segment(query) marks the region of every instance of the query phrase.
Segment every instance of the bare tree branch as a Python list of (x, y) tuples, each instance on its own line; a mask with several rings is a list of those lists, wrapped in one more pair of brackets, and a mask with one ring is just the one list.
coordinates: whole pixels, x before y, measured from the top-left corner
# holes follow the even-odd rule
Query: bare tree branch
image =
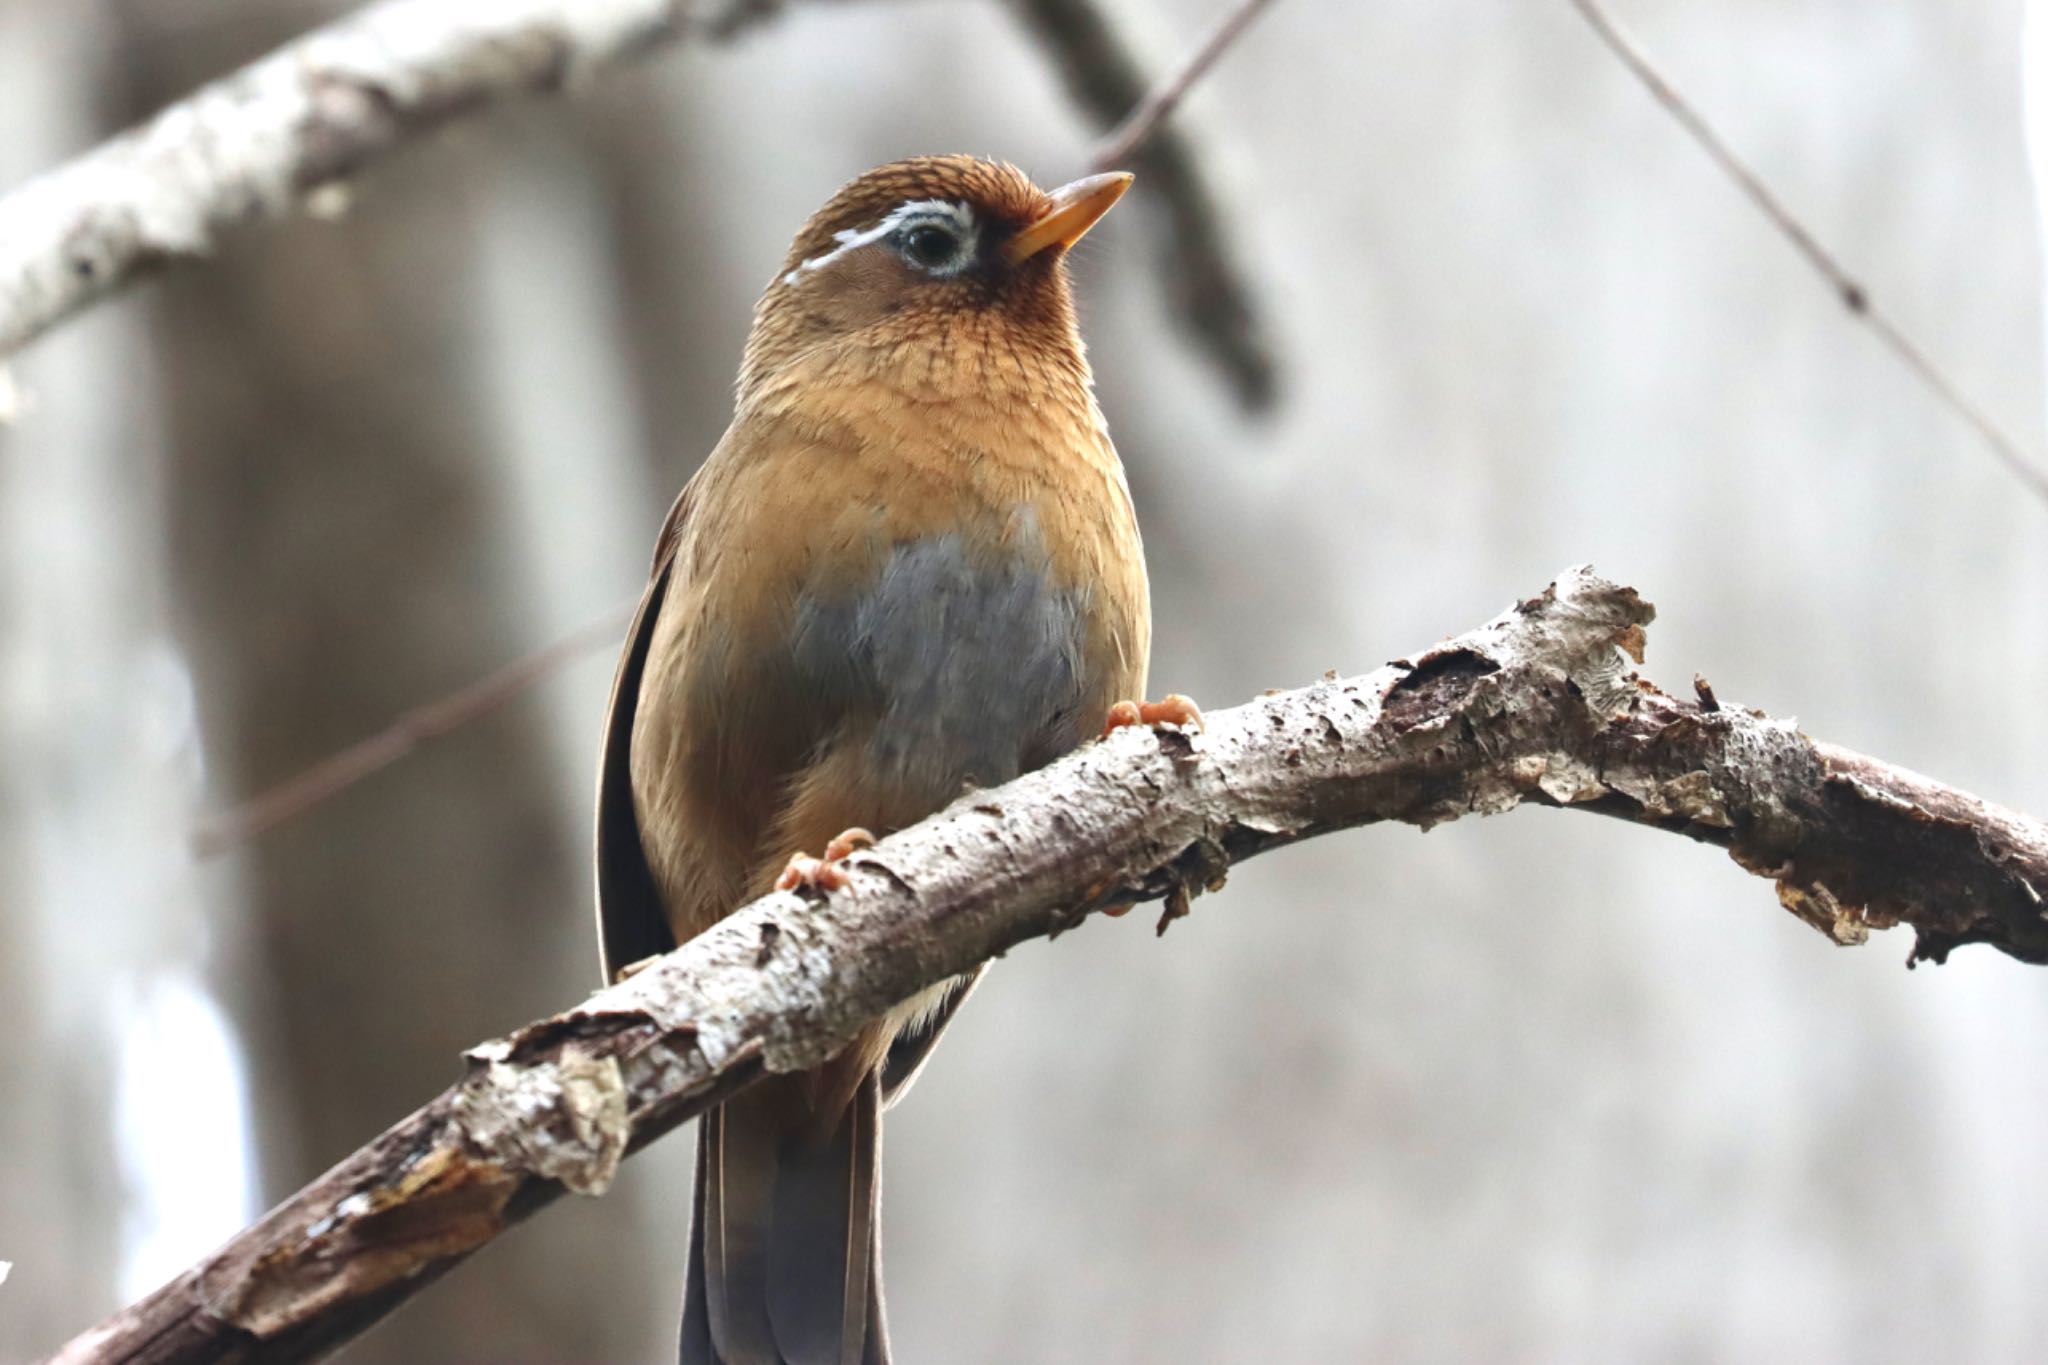
[(1723, 172), (1829, 285), (1850, 314), (1861, 319), (1942, 404), (1974, 430), (1995, 456), (2037, 495), (2048, 499), (2048, 470), (2009, 432), (1964, 393), (1956, 379), (1875, 302), (1869, 291), (1733, 150), (1652, 60), (1646, 50), (1618, 26), (1599, 0), (1569, 0), (1598, 37)]
[(1721, 705), (1702, 683), (1695, 702), (1668, 696), (1635, 675), (1652, 609), (1633, 592), (1576, 569), (1487, 625), (1363, 677), (1329, 681), (1210, 715), (1205, 733), (1130, 728), (1004, 787), (973, 795), (854, 858), (852, 884), (820, 904), (794, 892), (769, 895), (584, 1005), (472, 1050), (468, 1075), (175, 1281), (60, 1350), (61, 1363), (306, 1360), (339, 1345), (486, 1242), (566, 1191), (601, 1195), (624, 1157), (765, 1073), (810, 1069), (835, 1053), (867, 1019), (922, 989), (1035, 937), (1060, 934), (1106, 904), (1165, 897), (1161, 931), (1240, 860), (1317, 835), (1382, 821), (1432, 825), (1529, 803), (1593, 811), (1724, 846), (1743, 868), (1775, 882), (1781, 903), (1840, 943), (1862, 942), (1871, 928), (1912, 925), (1917, 959), (1981, 941), (2028, 962), (2048, 962), (2048, 826), (1877, 761), (1814, 742), (1783, 721)]
[[(1276, 374), (1270, 339), (1226, 227), (1225, 215), (1192, 139), (1180, 125), (1161, 121), (1262, 5), (1248, 3), (1199, 49), (1195, 63), (1161, 82), (1160, 115), (1113, 136), (1094, 163), (1097, 169), (1131, 169), (1164, 212), (1167, 244), (1158, 266), (1173, 308), (1187, 321), (1193, 337), (1229, 378), (1241, 404), (1255, 410), (1269, 407), (1276, 397)], [(1152, 103), (1149, 78), (1103, 0), (1009, 0), (1013, 8), (1053, 59), (1072, 99), (1105, 128), (1115, 127)]]
[(0, 355), (18, 348), (53, 324), (135, 277), (170, 261), (206, 255), (222, 232), (241, 223), (289, 214), (322, 187), (343, 182), (365, 164), (464, 112), (517, 95), (563, 89), (601, 68), (678, 35), (689, 7), (683, 0), (499, 0), (491, 5), (454, 0), (386, 0), (308, 35), (173, 105), (140, 127), (9, 193), (0, 207)]

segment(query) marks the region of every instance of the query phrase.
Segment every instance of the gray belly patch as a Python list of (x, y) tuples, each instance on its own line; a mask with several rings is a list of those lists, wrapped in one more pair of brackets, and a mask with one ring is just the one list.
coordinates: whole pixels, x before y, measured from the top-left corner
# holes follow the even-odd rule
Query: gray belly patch
[(967, 786), (998, 784), (1070, 747), (1083, 732), (1079, 714), (1085, 682), (1081, 658), (1087, 590), (1054, 589), (1035, 538), (1023, 537), (1001, 556), (970, 556), (956, 534), (898, 545), (869, 592), (847, 601), (801, 599), (793, 643), (800, 676), (825, 696), (839, 695), (876, 719), (870, 745), (877, 768), (940, 804)]

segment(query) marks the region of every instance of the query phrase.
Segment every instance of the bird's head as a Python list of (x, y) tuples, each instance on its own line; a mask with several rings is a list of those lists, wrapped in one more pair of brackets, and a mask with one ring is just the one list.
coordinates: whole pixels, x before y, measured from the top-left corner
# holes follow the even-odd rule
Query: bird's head
[(877, 167), (847, 184), (805, 224), (757, 307), (740, 383), (742, 399), (795, 368), (819, 367), (845, 377), (885, 378), (908, 385), (957, 383), (961, 369), (984, 380), (1020, 366), (1028, 383), (1048, 378), (1047, 370), (1088, 383), (1065, 263), (1066, 252), (1111, 208), (1133, 179), (1125, 172), (1091, 176), (1051, 191), (1040, 190), (1017, 168), (963, 156), (917, 158)]

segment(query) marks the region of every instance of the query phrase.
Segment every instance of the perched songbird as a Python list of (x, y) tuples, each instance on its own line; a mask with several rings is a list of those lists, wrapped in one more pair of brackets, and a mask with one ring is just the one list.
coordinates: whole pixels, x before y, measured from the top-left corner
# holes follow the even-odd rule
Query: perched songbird
[[(779, 882), (829, 892), (846, 878), (835, 862), (867, 837), (918, 822), (972, 787), (1003, 783), (1100, 734), (1117, 703), (1143, 695), (1150, 635), (1147, 577), (1127, 483), (1093, 395), (1063, 256), (1126, 190), (1129, 175), (1097, 175), (1045, 193), (1014, 168), (958, 156), (884, 165), (847, 184), (804, 226), (755, 310), (730, 429), (670, 510), (618, 672), (604, 739), (597, 832), (600, 930), (608, 975), (690, 938)], [(683, 1361), (754, 1365), (886, 1362), (877, 1223), (880, 1113), (909, 1084), (972, 977), (902, 1003), (815, 1073), (767, 1078), (702, 1120), (681, 1350)], [(1125, 707), (1113, 723), (1184, 717), (1180, 708)]]

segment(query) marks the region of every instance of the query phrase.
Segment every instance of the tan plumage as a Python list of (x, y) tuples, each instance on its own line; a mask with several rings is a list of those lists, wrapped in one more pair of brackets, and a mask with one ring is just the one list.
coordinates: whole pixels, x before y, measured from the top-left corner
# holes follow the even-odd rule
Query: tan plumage
[[(806, 225), (756, 311), (730, 429), (671, 510), (617, 679), (600, 777), (598, 852), (601, 929), (608, 972), (695, 935), (772, 885), (793, 854), (818, 849), (851, 825), (883, 833), (924, 818), (963, 791), (1039, 766), (1096, 733), (1113, 702), (1142, 694), (1151, 628), (1143, 556), (1126, 483), (1090, 388), (1062, 254), (1123, 188), (1104, 177), (1048, 195), (1008, 166), (949, 156), (896, 163), (855, 179)], [(898, 1007), (817, 1074), (770, 1079), (708, 1116), (702, 1131), (683, 1359), (758, 1363), (884, 1360), (876, 1215), (880, 1109), (920, 1063), (948, 1012), (943, 990)]]

